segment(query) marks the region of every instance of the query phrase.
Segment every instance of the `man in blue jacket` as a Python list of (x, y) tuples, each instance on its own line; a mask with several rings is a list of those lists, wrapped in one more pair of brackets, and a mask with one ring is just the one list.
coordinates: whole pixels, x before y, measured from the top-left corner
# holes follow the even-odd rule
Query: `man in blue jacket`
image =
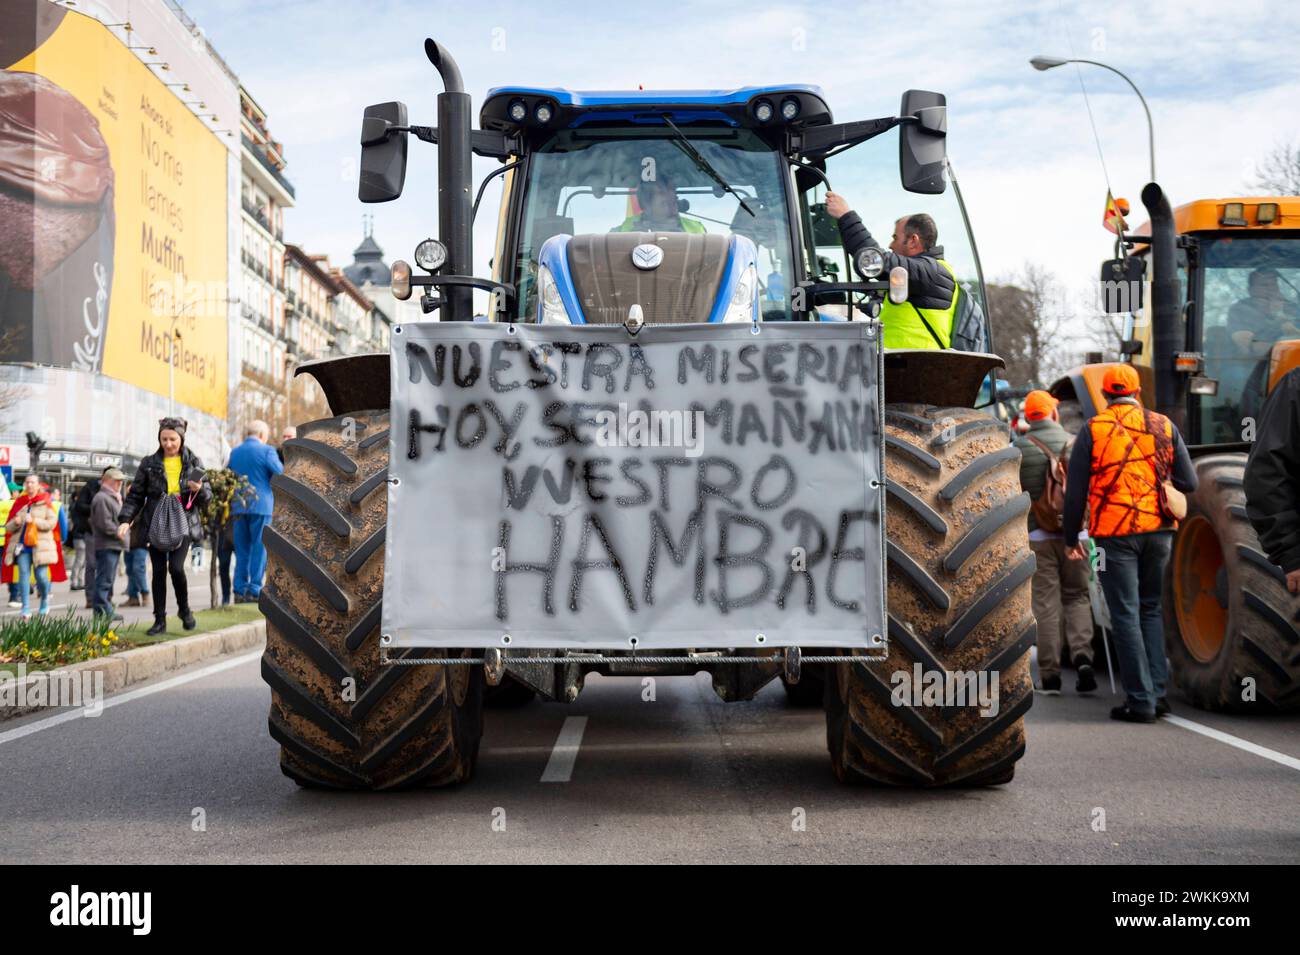
[(264, 421), (254, 420), (247, 425), (245, 441), (231, 452), (228, 466), (234, 473), (247, 479), (250, 489), (243, 495), (237, 495), (231, 504), (231, 519), (236, 563), (233, 589), (235, 603), (257, 602), (260, 593), (266, 566), (266, 552), (262, 540), (263, 529), (270, 523), (273, 510), (273, 497), (271, 482), (274, 475), (283, 473), (283, 466), (275, 450), (265, 443), (270, 429)]

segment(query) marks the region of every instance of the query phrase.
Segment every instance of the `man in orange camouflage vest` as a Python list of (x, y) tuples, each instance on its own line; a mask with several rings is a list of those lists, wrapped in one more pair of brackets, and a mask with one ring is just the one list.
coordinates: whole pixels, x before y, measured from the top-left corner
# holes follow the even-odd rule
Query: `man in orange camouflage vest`
[(1080, 537), (1086, 509), (1088, 536), (1095, 540), (1099, 553), (1097, 569), (1108, 607), (1126, 701), (1111, 710), (1112, 719), (1149, 724), (1170, 711), (1165, 695), (1169, 669), (1165, 655), (1161, 601), (1163, 577), (1170, 553), (1176, 521), (1167, 513), (1163, 486), (1166, 481), (1185, 494), (1195, 490), (1198, 482), (1188, 452), (1176, 427), (1164, 416), (1145, 410), (1137, 399), (1141, 383), (1132, 365), (1118, 364), (1106, 369), (1101, 387), (1109, 402), (1106, 408), (1088, 421), (1077, 437), (1070, 459), (1062, 531), (1071, 558), (1084, 558)]

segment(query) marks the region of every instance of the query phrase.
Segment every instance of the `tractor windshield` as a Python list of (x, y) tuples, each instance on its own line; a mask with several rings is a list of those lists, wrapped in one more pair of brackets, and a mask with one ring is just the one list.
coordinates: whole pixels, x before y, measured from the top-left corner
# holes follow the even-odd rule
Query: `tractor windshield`
[(577, 235), (627, 231), (681, 232), (747, 236), (757, 246), (763, 315), (768, 320), (790, 318), (789, 290), (794, 280), (785, 188), (786, 167), (781, 156), (751, 131), (728, 126), (679, 125), (699, 160), (669, 126), (584, 128), (560, 132), (530, 157), (516, 272), (519, 289), (517, 317), (524, 318), (535, 313), (538, 254), (544, 242), (555, 235)]
[(1246, 418), (1257, 419), (1267, 390), (1269, 355), (1274, 342), (1300, 338), (1300, 238), (1232, 236), (1202, 240), (1199, 247), (1203, 274), (1201, 309), (1206, 375), (1219, 381), (1217, 395), (1199, 395), (1200, 443), (1241, 442)]

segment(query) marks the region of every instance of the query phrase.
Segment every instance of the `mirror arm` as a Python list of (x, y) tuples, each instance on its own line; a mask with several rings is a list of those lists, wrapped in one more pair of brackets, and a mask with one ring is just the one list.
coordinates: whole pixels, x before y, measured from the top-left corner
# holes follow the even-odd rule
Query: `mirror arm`
[[(492, 131), (475, 130), (471, 132), (471, 148), (476, 155), (489, 158), (507, 159), (510, 155), (518, 155), (522, 148), (519, 138)], [(439, 144), (439, 130), (433, 126), (410, 125), (406, 126), (390, 126), (387, 130), (387, 136), (397, 133), (409, 133), (415, 135), (421, 141), (435, 145)]]
[[(834, 125), (810, 127), (799, 130), (792, 130), (787, 133), (786, 155), (790, 157), (818, 158), (836, 147), (847, 147), (859, 144), (886, 132), (902, 122), (897, 116)], [(913, 117), (906, 117), (912, 121), (918, 121)]]

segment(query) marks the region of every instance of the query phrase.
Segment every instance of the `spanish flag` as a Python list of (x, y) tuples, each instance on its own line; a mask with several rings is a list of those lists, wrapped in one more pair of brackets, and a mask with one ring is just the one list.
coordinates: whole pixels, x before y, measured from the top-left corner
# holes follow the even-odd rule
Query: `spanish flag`
[(1117, 235), (1121, 234), (1128, 229), (1124, 216), (1129, 212), (1130, 208), (1128, 201), (1123, 198), (1116, 200), (1108, 189), (1106, 206), (1103, 218), (1103, 226), (1109, 231)]

